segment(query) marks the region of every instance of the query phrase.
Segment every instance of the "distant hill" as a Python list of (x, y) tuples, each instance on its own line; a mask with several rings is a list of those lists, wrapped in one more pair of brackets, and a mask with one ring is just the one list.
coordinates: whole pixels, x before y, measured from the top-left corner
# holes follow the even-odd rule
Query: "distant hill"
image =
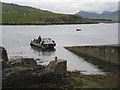
[(40, 9), (34, 8), (27, 6), (21, 6), (16, 4), (10, 3), (2, 3), (2, 9), (3, 11), (1, 12), (6, 13), (15, 13), (24, 14), (22, 13), (31, 14), (40, 13), (44, 12), (48, 12), (49, 11), (44, 11)]
[(27, 22), (34, 23), (93, 23), (93, 21), (90, 21), (90, 20), (77, 15), (61, 14), (59, 14), (48, 11), (43, 10), (31, 7), (26, 6), (22, 6), (10, 3), (2, 3), (2, 23), (27, 23), (25, 22), (29, 23)]
[[(94, 19), (107, 19), (114, 20), (118, 20), (118, 12), (120, 15), (120, 10), (112, 12), (108, 11), (104, 11), (104, 12), (100, 14), (92, 12), (81, 11), (75, 14), (78, 15), (89, 18)], [(119, 17), (119, 19), (120, 19), (120, 18)]]

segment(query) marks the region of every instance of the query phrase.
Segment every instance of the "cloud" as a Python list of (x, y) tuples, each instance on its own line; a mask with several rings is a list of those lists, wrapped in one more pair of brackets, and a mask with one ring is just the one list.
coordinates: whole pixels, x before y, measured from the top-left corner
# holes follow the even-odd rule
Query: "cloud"
[(104, 11), (113, 11), (118, 9), (118, 3), (114, 2), (87, 2), (85, 3), (84, 3), (81, 9), (81, 10), (86, 11), (90, 11), (94, 12), (101, 13)]
[(89, 11), (96, 12), (100, 13), (104, 11), (113, 11), (118, 9), (118, 1), (120, 0), (0, 0), (1, 1), (10, 3), (14, 3), (27, 6), (30, 6), (38, 8), (45, 10), (51, 11), (57, 13), (73, 14), (76, 13), (80, 11)]

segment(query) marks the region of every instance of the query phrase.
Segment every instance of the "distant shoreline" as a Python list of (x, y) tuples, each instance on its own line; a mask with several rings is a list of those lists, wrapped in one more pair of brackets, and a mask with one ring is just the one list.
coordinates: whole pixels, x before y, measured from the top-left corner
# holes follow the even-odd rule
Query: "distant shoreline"
[(30, 24), (29, 22), (23, 23), (17, 22), (13, 22), (11, 23), (0, 23), (0, 25), (59, 25), (72, 24), (99, 24), (99, 22), (88, 22), (76, 23), (35, 23), (31, 22)]
[(74, 23), (39, 23), (29, 22), (31, 23), (27, 22), (23, 23), (17, 22), (11, 22), (13, 23), (9, 22), (11, 23), (0, 23), (0, 25), (60, 25), (73, 24), (93, 24), (106, 23), (120, 23), (118, 22), (88, 22)]

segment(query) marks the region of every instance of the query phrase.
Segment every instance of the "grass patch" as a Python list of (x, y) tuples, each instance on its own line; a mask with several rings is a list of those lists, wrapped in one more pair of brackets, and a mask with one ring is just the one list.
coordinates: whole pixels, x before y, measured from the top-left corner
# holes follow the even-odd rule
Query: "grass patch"
[(79, 74), (77, 70), (76, 72), (74, 71), (72, 72), (68, 71), (68, 77), (71, 83), (72, 83), (72, 87), (75, 88), (118, 88), (118, 81), (120, 78), (119, 79), (118, 75), (107, 75), (109, 74), (105, 75), (84, 75), (80, 73)]

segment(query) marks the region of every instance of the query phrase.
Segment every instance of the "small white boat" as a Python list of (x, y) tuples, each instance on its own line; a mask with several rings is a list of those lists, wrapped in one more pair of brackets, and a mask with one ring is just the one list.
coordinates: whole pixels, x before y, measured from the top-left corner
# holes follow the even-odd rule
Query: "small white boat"
[(35, 46), (43, 49), (54, 49), (54, 48), (56, 45), (55, 41), (50, 38), (41, 38), (40, 36), (40, 38), (32, 40), (30, 43), (31, 46)]

